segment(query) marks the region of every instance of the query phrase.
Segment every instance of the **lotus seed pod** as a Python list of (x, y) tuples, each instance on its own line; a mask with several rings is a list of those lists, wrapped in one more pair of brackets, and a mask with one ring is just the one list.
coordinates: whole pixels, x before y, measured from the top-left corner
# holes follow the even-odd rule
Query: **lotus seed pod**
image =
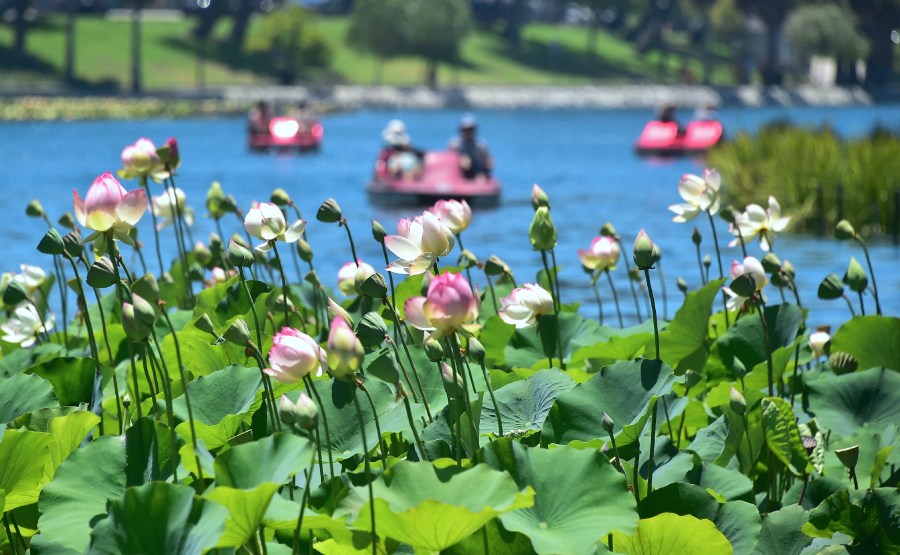
[(495, 255), (491, 255), (484, 263), (484, 270), (487, 276), (492, 276), (503, 275), (509, 268), (505, 262)]
[(868, 282), (867, 276), (864, 269), (854, 257), (851, 257), (848, 268), (843, 278), (843, 282), (853, 291), (857, 293), (865, 292)]
[(160, 299), (160, 292), (158, 283), (155, 277), (152, 273), (147, 273), (139, 279), (134, 282), (130, 287), (131, 292), (138, 295), (156, 307)]
[(845, 240), (855, 238), (856, 234), (855, 230), (848, 220), (844, 219), (836, 223), (835, 231), (835, 235), (836, 239), (841, 240)]
[(458, 266), (462, 269), (466, 269), (471, 268), (477, 266), (478, 261), (476, 256), (470, 250), (466, 249), (461, 252), (461, 253), (458, 259)]
[(313, 252), (310, 245), (306, 240), (301, 237), (296, 242), (296, 246), (298, 254), (302, 261), (309, 263), (313, 258)]
[(205, 313), (199, 318), (194, 323), (194, 327), (212, 335), (218, 337), (215, 331), (214, 325), (209, 316)]
[(40, 218), (44, 216), (45, 213), (42, 204), (36, 199), (32, 199), (26, 207), (26, 215), (30, 217)]
[(434, 338), (430, 338), (425, 341), (423, 345), (426, 355), (431, 362), (439, 362), (443, 360), (445, 356), (444, 350), (439, 340)]
[(223, 204), (226, 198), (219, 182), (214, 182), (211, 183), (206, 195), (206, 206), (210, 216), (215, 219), (219, 219), (225, 214), (234, 211), (232, 210), (226, 210)]
[(364, 347), (370, 348), (379, 345), (383, 343), (388, 332), (386, 323), (377, 312), (367, 312), (360, 321), (356, 328), (356, 335), (362, 343)]
[(450, 398), (454, 398), (461, 397), (464, 393), (462, 377), (459, 373), (455, 372), (449, 364), (442, 362), (441, 365), (441, 376), (447, 393)]
[(37, 246), (38, 251), (45, 254), (56, 255), (62, 254), (65, 250), (64, 242), (58, 231), (52, 227), (45, 234)]
[(317, 220), (326, 223), (334, 223), (340, 221), (342, 217), (342, 212), (340, 207), (336, 201), (332, 198), (325, 200), (319, 208), (316, 216)]
[(237, 201), (233, 195), (230, 194), (225, 196), (220, 205), (221, 210), (226, 213), (238, 213), (239, 209)]
[(476, 337), (470, 337), (468, 341), (468, 354), (471, 359), (479, 364), (483, 364), (486, 356), (485, 349), (482, 343)]
[(762, 258), (761, 263), (763, 267), (766, 272), (771, 274), (776, 273), (781, 271), (782, 263), (778, 256), (773, 253), (769, 252)]
[(692, 369), (687, 369), (684, 375), (685, 377), (685, 385), (687, 389), (693, 388), (695, 386), (702, 380), (701, 374), (697, 372)]
[(17, 281), (10, 281), (7, 285), (5, 290), (3, 293), (3, 303), (8, 307), (14, 307), (28, 298), (27, 293), (23, 285)]
[(254, 262), (254, 255), (246, 248), (233, 239), (232, 238), (229, 244), (228, 254), (230, 262), (237, 267), (250, 267)]
[(377, 243), (384, 243), (384, 240), (387, 235), (385, 228), (377, 220), (373, 219), (371, 223), (371, 229), (373, 237)]
[(70, 212), (65, 212), (57, 221), (60, 225), (68, 229), (74, 229), (76, 224), (74, 217)]
[(817, 294), (818, 294), (818, 298), (825, 300), (832, 300), (840, 298), (843, 296), (843, 285), (840, 278), (836, 274), (832, 273), (826, 276), (819, 286)]
[(736, 388), (732, 387), (730, 390), (730, 396), (729, 405), (732, 411), (742, 416), (746, 411), (747, 407), (745, 398), (743, 396)]
[(249, 328), (243, 319), (238, 318), (226, 329), (223, 335), (226, 341), (241, 347), (247, 346), (250, 336)]
[(370, 275), (359, 284), (358, 289), (362, 294), (375, 299), (382, 299), (386, 297), (387, 289), (384, 277), (379, 273), (376, 272)]
[(276, 188), (272, 193), (270, 197), (270, 201), (274, 204), (280, 207), (291, 206), (293, 203), (288, 193), (284, 189), (280, 188)]
[(687, 282), (683, 278), (679, 276), (676, 280), (676, 284), (678, 288), (683, 294), (687, 294), (688, 290), (688, 286)]
[(752, 297), (757, 291), (757, 278), (751, 273), (746, 273), (739, 276), (732, 281), (729, 287), (733, 292), (741, 297)]
[(858, 367), (858, 363), (857, 359), (847, 352), (840, 351), (832, 353), (828, 359), (829, 365), (834, 373), (839, 375), (848, 374), (856, 371)]
[(65, 252), (74, 259), (80, 257), (84, 250), (83, 240), (81, 234), (76, 229), (63, 236), (63, 241)]
[(857, 465), (859, 456), (859, 445), (854, 445), (843, 449), (837, 449), (834, 451), (841, 463), (847, 468), (853, 471)]
[(611, 238), (616, 239), (617, 237), (617, 233), (612, 223), (608, 222), (605, 222), (599, 231), (599, 234), (602, 236)]
[(97, 289), (101, 289), (109, 287), (113, 285), (117, 282), (117, 274), (112, 262), (107, 256), (96, 259), (87, 272), (86, 282), (92, 287)]

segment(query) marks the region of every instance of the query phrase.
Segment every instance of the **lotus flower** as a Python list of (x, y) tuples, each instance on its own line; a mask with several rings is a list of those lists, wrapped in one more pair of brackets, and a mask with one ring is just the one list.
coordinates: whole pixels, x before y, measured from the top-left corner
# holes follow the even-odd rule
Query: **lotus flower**
[(720, 202), (719, 194), (720, 184), (720, 175), (715, 169), (705, 169), (702, 177), (692, 174), (683, 175), (678, 185), (679, 194), (685, 202), (681, 204), (670, 205), (668, 209), (676, 214), (672, 221), (683, 223), (693, 219), (703, 212), (707, 212), (712, 215), (718, 213)]
[(443, 223), (448, 227), (453, 234), (458, 234), (468, 228), (471, 223), (472, 217), (471, 209), (466, 200), (440, 200), (429, 210)]
[(400, 258), (387, 266), (387, 270), (396, 273), (414, 275), (424, 273), (438, 257), (446, 255), (454, 247), (454, 239), (452, 231), (431, 212), (426, 211), (411, 222), (410, 218), (398, 220), (398, 234), (385, 237), (385, 246)]
[(299, 219), (288, 227), (284, 215), (279, 207), (273, 203), (259, 203), (249, 210), (244, 220), (245, 229), (252, 235), (266, 242), (255, 248), (262, 252), (267, 252), (271, 247), (270, 242), (276, 240), (288, 243), (296, 242), (301, 237), (306, 224), (305, 220)]
[(25, 348), (32, 346), (35, 343), (38, 333), (45, 332), (49, 332), (53, 327), (55, 319), (51, 313), (43, 324), (40, 317), (34, 306), (30, 304), (23, 304), (14, 310), (13, 316), (0, 326), (0, 329), (4, 334), (1, 339), (6, 342), (11, 343), (16, 343)]
[(760, 205), (754, 204), (748, 205), (743, 213), (737, 215), (732, 226), (732, 233), (737, 237), (728, 246), (735, 246), (739, 244), (739, 238), (743, 238), (746, 243), (758, 235), (761, 249), (766, 252), (770, 251), (776, 235), (785, 229), (790, 221), (790, 217), (782, 217), (780, 203), (771, 195), (768, 200), (768, 209), (763, 209)]
[(329, 369), (337, 379), (351, 379), (362, 364), (364, 349), (361, 342), (345, 320), (339, 316), (335, 316), (332, 320), (328, 340), (327, 362)]
[[(105, 172), (93, 181), (84, 200), (80, 196), (77, 191), (73, 190), (74, 211), (79, 224), (97, 232), (112, 230), (117, 238), (129, 244), (134, 244), (128, 236), (129, 229), (136, 225), (146, 210), (147, 202), (144, 190), (138, 189), (131, 191), (126, 191), (115, 177), (109, 172)], [(87, 237), (84, 242), (90, 241), (92, 237)]]
[(822, 357), (825, 353), (826, 345), (831, 339), (830, 334), (824, 331), (817, 331), (809, 335), (808, 342), (812, 354), (816, 358)]
[(20, 265), (21, 273), (12, 276), (12, 280), (19, 282), (23, 287), (27, 294), (31, 295), (43, 284), (46, 279), (46, 274), (44, 270), (37, 266), (23, 264)]
[(431, 280), (425, 297), (414, 297), (407, 300), (404, 306), (407, 320), (412, 326), (425, 331), (432, 331), (434, 336), (449, 335), (464, 325), (472, 322), (478, 317), (479, 309), (478, 296), (474, 295), (465, 277), (459, 274), (446, 272)]
[(121, 157), (123, 168), (118, 173), (121, 178), (130, 179), (142, 176), (152, 178), (156, 181), (161, 181), (170, 175), (165, 171), (165, 167), (157, 152), (157, 148), (151, 140), (146, 138), (141, 138), (132, 145), (127, 146), (122, 152)]
[[(760, 261), (750, 255), (744, 259), (742, 263), (735, 261), (732, 264), (730, 274), (733, 280), (744, 274), (752, 274), (756, 285), (756, 289), (753, 293), (754, 296), (761, 291), (768, 281), (765, 271)], [(742, 296), (735, 292), (729, 286), (724, 286), (723, 289), (728, 297), (726, 304), (727, 310), (734, 311), (740, 309), (746, 301), (750, 299), (750, 296)]]
[(608, 270), (614, 270), (620, 254), (620, 248), (616, 240), (610, 237), (604, 236), (599, 237), (595, 237), (588, 250), (578, 249), (578, 255), (584, 267), (590, 270), (598, 270), (601, 272)]
[(174, 222), (176, 214), (182, 214), (185, 223), (189, 226), (193, 226), (194, 220), (194, 210), (186, 206), (186, 194), (179, 188), (175, 187), (166, 190), (163, 194), (152, 197), (152, 209), (154, 214), (158, 217), (162, 218), (157, 224), (157, 229), (161, 230)]
[(362, 272), (363, 276), (367, 277), (375, 273), (374, 267), (358, 259), (356, 262), (349, 262), (343, 265), (338, 273), (338, 288), (341, 293), (346, 296), (356, 295), (356, 278), (358, 273)]
[(534, 326), (538, 317), (553, 312), (554, 308), (554, 302), (551, 294), (537, 284), (526, 283), (523, 287), (514, 289), (509, 295), (501, 300), (502, 305), (498, 312), (498, 316), (506, 323), (513, 325), (520, 329)]
[(315, 370), (317, 376), (322, 375), (322, 365), (327, 364), (325, 352), (316, 342), (313, 338), (293, 328), (285, 327), (280, 332), (275, 334), (272, 347), (269, 352), (269, 359), (271, 368), (267, 368), (263, 371), (282, 383), (295, 383)]

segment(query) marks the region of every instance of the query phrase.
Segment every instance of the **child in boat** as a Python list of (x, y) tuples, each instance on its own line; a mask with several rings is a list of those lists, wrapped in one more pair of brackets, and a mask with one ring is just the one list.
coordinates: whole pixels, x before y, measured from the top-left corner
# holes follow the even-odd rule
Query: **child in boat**
[(424, 152), (412, 146), (409, 135), (406, 131), (405, 124), (400, 120), (396, 119), (390, 121), (382, 133), (382, 137), (386, 144), (378, 156), (376, 167), (379, 172), (384, 172), (392, 177), (417, 178), (422, 175)]
[(476, 137), (477, 123), (473, 115), (466, 115), (461, 119), (459, 129), (460, 135), (451, 139), (449, 148), (457, 152), (460, 158), (460, 166), (464, 179), (489, 178), (493, 167), (493, 161), (485, 143), (482, 139)]

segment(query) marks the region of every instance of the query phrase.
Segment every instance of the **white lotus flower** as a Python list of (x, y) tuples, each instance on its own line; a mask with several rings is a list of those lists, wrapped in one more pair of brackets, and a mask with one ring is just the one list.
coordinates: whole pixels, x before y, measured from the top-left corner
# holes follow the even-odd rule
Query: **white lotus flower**
[(270, 241), (276, 240), (288, 243), (293, 243), (300, 239), (306, 224), (305, 220), (299, 219), (288, 227), (284, 215), (279, 207), (273, 203), (259, 203), (248, 211), (244, 221), (244, 225), (247, 232), (256, 237), (266, 242), (257, 246), (256, 250), (266, 252), (271, 249)]
[(167, 189), (163, 194), (152, 197), (152, 209), (154, 214), (158, 217), (163, 218), (157, 224), (157, 230), (161, 230), (174, 222), (175, 214), (182, 214), (185, 223), (189, 226), (193, 226), (194, 220), (194, 212), (192, 208), (186, 206), (186, 195), (180, 188), (176, 188)]
[(732, 226), (732, 232), (736, 237), (728, 246), (737, 246), (742, 237), (745, 243), (759, 235), (760, 248), (764, 251), (770, 251), (776, 235), (784, 230), (790, 221), (790, 217), (782, 217), (780, 203), (771, 195), (768, 200), (768, 208), (764, 209), (760, 205), (754, 204), (748, 205), (743, 213), (737, 215)]
[(693, 219), (703, 212), (707, 212), (714, 215), (718, 212), (720, 204), (719, 190), (720, 186), (720, 175), (715, 169), (705, 169), (702, 177), (692, 174), (683, 175), (678, 185), (679, 194), (685, 202), (681, 204), (670, 205), (668, 209), (675, 213), (674, 222), (683, 223)]
[(30, 304), (24, 304), (15, 309), (13, 316), (0, 326), (0, 330), (4, 333), (2, 340), (9, 343), (16, 343), (20, 345), (24, 348), (28, 348), (35, 343), (38, 333), (45, 332), (49, 332), (53, 327), (55, 320), (53, 313), (48, 315), (44, 325), (34, 306)]
[(400, 258), (387, 266), (387, 270), (396, 273), (414, 275), (424, 273), (438, 257), (446, 255), (453, 247), (455, 243), (453, 234), (449, 227), (443, 223), (432, 212), (426, 211), (411, 221), (409, 218), (398, 220), (398, 234), (386, 236), (384, 240), (386, 247)]

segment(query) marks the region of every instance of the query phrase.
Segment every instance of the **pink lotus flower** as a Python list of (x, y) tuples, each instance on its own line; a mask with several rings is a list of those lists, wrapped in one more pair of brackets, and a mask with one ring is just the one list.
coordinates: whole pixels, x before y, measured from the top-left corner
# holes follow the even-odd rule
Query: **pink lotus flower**
[(471, 223), (472, 217), (471, 209), (466, 200), (439, 200), (430, 210), (438, 219), (448, 227), (453, 234), (458, 234), (468, 228)]
[(269, 359), (271, 368), (267, 368), (263, 371), (282, 383), (295, 383), (316, 370), (317, 377), (322, 374), (322, 365), (327, 364), (325, 352), (311, 337), (293, 328), (285, 327), (280, 332), (275, 334), (272, 347), (269, 352)]
[(514, 289), (509, 295), (501, 300), (502, 305), (498, 312), (498, 316), (505, 322), (520, 328), (526, 328), (536, 325), (537, 317), (554, 312), (554, 302), (551, 294), (538, 285), (526, 283), (523, 287)]
[[(760, 292), (768, 282), (768, 278), (762, 265), (759, 260), (751, 256), (747, 256), (742, 262), (733, 261), (730, 272), (731, 278), (733, 280), (744, 274), (752, 274), (755, 280), (756, 288), (754, 295)], [(726, 306), (729, 311), (739, 310), (750, 297), (745, 297), (737, 294), (729, 286), (723, 286), (723, 290), (728, 297), (726, 302)]]
[(400, 258), (388, 265), (387, 270), (396, 273), (414, 275), (424, 273), (438, 257), (446, 255), (454, 247), (454, 237), (448, 226), (443, 223), (432, 212), (426, 211), (411, 222), (410, 218), (398, 220), (398, 234), (385, 237), (385, 246)]
[(160, 181), (168, 176), (163, 163), (157, 152), (157, 148), (151, 140), (146, 138), (141, 138), (132, 145), (127, 146), (122, 152), (121, 157), (123, 169), (118, 172), (120, 177), (130, 179), (142, 176), (151, 177), (156, 181)]
[(138, 189), (131, 191), (126, 191), (115, 177), (109, 172), (105, 172), (93, 181), (84, 200), (80, 196), (77, 191), (73, 189), (73, 196), (75, 216), (80, 225), (96, 231), (101, 232), (113, 229), (120, 238), (122, 234), (127, 235), (127, 230), (138, 223), (147, 207), (147, 202), (144, 190)]
[(620, 254), (620, 249), (618, 243), (613, 238), (605, 236), (595, 237), (588, 250), (580, 249), (577, 252), (583, 266), (590, 270), (598, 270), (601, 272), (608, 270), (614, 270)]
[(425, 331), (433, 331), (435, 335), (449, 335), (464, 325), (473, 322), (479, 315), (479, 297), (473, 293), (466, 278), (459, 274), (446, 272), (431, 280), (425, 297), (414, 297), (407, 300), (404, 306), (407, 320), (412, 326)]
[(714, 215), (718, 212), (720, 204), (719, 190), (720, 186), (720, 175), (715, 169), (705, 169), (702, 177), (692, 174), (684, 174), (678, 185), (679, 194), (685, 202), (681, 204), (670, 205), (668, 209), (676, 214), (672, 221), (683, 223), (693, 219), (703, 212), (707, 212)]
[(284, 215), (279, 207), (273, 203), (259, 203), (249, 210), (244, 220), (244, 225), (247, 232), (256, 237), (266, 242), (256, 247), (258, 251), (267, 252), (271, 247), (269, 242), (276, 240), (288, 243), (293, 243), (300, 239), (306, 224), (305, 220), (299, 219), (288, 227)]
[(338, 289), (343, 295), (348, 296), (357, 294), (356, 287), (357, 275), (361, 272), (364, 279), (375, 273), (374, 267), (358, 259), (356, 263), (349, 262), (342, 266), (338, 273)]
[(343, 318), (337, 316), (332, 319), (328, 340), (327, 362), (329, 369), (337, 379), (351, 379), (362, 363), (364, 352), (364, 348), (354, 332)]

